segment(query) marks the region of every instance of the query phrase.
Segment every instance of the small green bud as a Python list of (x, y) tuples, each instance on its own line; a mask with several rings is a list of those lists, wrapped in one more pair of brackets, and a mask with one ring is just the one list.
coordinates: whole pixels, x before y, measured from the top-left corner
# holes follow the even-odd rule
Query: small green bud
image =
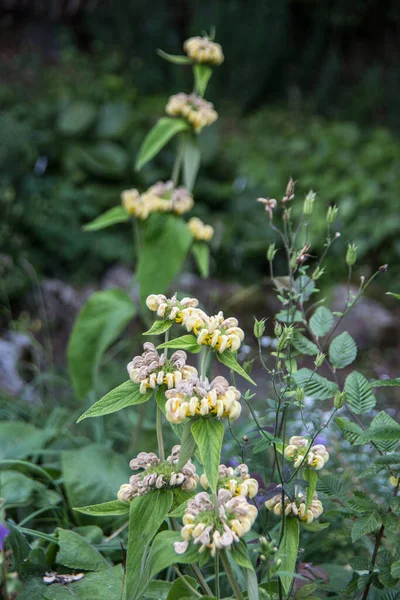
[(302, 404), (304, 400), (305, 396), (305, 393), (304, 388), (300, 387), (296, 389), (296, 401), (300, 404)]
[(314, 202), (316, 197), (316, 193), (314, 193), (311, 189), (306, 196), (303, 207), (303, 212), (305, 216), (309, 216), (312, 214)]
[(271, 262), (274, 260), (275, 255), (277, 251), (275, 248), (275, 243), (273, 243), (269, 245), (267, 252), (267, 259), (270, 263)]
[(333, 206), (329, 206), (326, 217), (326, 220), (328, 224), (332, 224), (336, 219), (338, 214), (339, 208), (335, 205)]
[(320, 368), (322, 365), (325, 359), (326, 354), (320, 353), (315, 357), (315, 359), (314, 363), (317, 368)]
[(324, 268), (326, 267), (319, 268), (321, 267), (317, 267), (313, 273), (312, 275), (312, 279), (315, 281), (319, 279), (324, 273), (326, 269)]
[(356, 261), (357, 257), (357, 247), (354, 242), (353, 244), (348, 243), (348, 246), (346, 256), (346, 262), (349, 267), (354, 265)]
[(265, 329), (265, 319), (260, 320), (260, 321), (255, 318), (254, 319), (254, 329), (253, 329), (255, 337), (258, 339), (261, 338), (264, 333)]
[(337, 409), (339, 409), (343, 407), (345, 400), (346, 394), (347, 393), (338, 391), (335, 396), (334, 399), (334, 407)]
[(280, 337), (282, 333), (283, 329), (281, 324), (279, 322), (275, 322), (274, 329), (274, 333), (275, 337)]

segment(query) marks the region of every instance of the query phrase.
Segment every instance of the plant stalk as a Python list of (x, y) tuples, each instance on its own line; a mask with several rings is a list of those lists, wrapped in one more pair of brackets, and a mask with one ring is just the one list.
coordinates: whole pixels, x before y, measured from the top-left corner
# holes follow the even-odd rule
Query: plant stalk
[(244, 600), (244, 597), (237, 582), (231, 566), (227, 555), (225, 551), (221, 551), (221, 558), (226, 574), (237, 600)]
[(162, 427), (162, 412), (158, 405), (157, 407), (156, 418), (156, 429), (157, 439), (159, 458), (162, 463), (165, 459), (164, 445)]

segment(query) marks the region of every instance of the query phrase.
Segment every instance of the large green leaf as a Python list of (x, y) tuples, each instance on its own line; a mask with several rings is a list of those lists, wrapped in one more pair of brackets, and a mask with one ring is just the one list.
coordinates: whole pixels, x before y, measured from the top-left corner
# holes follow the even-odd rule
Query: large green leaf
[(58, 529), (58, 537), (59, 551), (56, 557), (56, 562), (60, 565), (73, 569), (77, 569), (89, 571), (98, 571), (109, 568), (109, 564), (104, 558), (89, 542), (76, 532), (62, 529)]
[(223, 364), (233, 371), (234, 371), (254, 385), (257, 385), (252, 378), (248, 374), (241, 366), (238, 362), (234, 354), (230, 350), (226, 350), (222, 353), (216, 352), (217, 359)]
[(12, 459), (23, 458), (31, 455), (35, 450), (42, 449), (47, 442), (54, 436), (54, 432), (49, 429), (40, 430), (30, 424), (21, 422), (9, 422), (5, 421), (0, 423), (0, 459)]
[(162, 321), (156, 320), (148, 331), (145, 332), (141, 335), (159, 335), (166, 332), (167, 331), (171, 328), (174, 322), (170, 320), (164, 320)]
[(60, 133), (66, 136), (78, 136), (86, 132), (92, 125), (95, 119), (97, 110), (95, 105), (89, 102), (79, 101), (71, 104), (61, 112), (58, 119), (57, 126)]
[(127, 561), (126, 595), (128, 600), (138, 597), (137, 593), (139, 588), (140, 576), (143, 570), (146, 557), (147, 549), (153, 538), (164, 521), (171, 507), (173, 499), (172, 491), (168, 490), (156, 490), (137, 498), (131, 503)]
[(316, 344), (311, 341), (306, 337), (298, 331), (295, 332), (293, 339), (293, 345), (297, 351), (303, 354), (313, 356), (318, 354), (319, 350)]
[[(190, 598), (193, 593), (192, 588), (197, 589), (198, 585), (197, 581), (193, 578), (188, 576), (184, 576), (181, 578), (176, 579), (171, 588), (168, 595), (166, 600), (181, 600), (184, 598)], [(189, 584), (191, 588), (186, 585)]]
[(192, 253), (201, 276), (204, 278), (207, 278), (209, 274), (209, 265), (210, 251), (209, 247), (206, 242), (200, 241), (195, 241), (192, 246)]
[(96, 137), (107, 139), (119, 139), (123, 137), (132, 120), (132, 115), (133, 111), (130, 103), (122, 101), (116, 101), (112, 102), (109, 102), (103, 105), (100, 110), (96, 126)]
[(374, 380), (370, 382), (370, 383), (373, 388), (380, 387), (396, 387), (400, 386), (400, 377), (392, 379), (386, 379)]
[(122, 148), (117, 144), (113, 142), (99, 142), (86, 148), (80, 148), (78, 154), (78, 159), (81, 167), (89, 173), (98, 177), (114, 180), (124, 179), (129, 161), (129, 156), (126, 150)]
[(191, 430), (197, 445), (203, 467), (212, 491), (216, 492), (218, 478), (218, 474), (224, 431), (224, 427), (221, 421), (213, 417), (201, 418), (193, 422)]
[(362, 374), (354, 370), (346, 379), (344, 389), (346, 393), (346, 401), (350, 409), (357, 414), (362, 414), (370, 411), (376, 406), (376, 400), (372, 390), (371, 384), (368, 381)]
[(196, 443), (191, 430), (192, 422), (187, 420), (183, 427), (181, 442), (181, 447), (179, 459), (177, 467), (178, 471), (192, 458), (195, 452), (196, 448)]
[(201, 96), (204, 96), (209, 80), (212, 75), (212, 68), (206, 65), (202, 64), (196, 64), (193, 68), (195, 81), (195, 85), (196, 93)]
[(340, 479), (331, 475), (323, 475), (319, 474), (317, 484), (317, 491), (336, 498), (343, 498), (343, 488)]
[(122, 565), (118, 565), (98, 572), (87, 573), (84, 578), (80, 581), (63, 586), (58, 584), (50, 585), (44, 584), (41, 578), (30, 578), (23, 586), (21, 593), (21, 599), (24, 598), (31, 600), (120, 600), (122, 588), (123, 570)]
[(335, 421), (343, 432), (346, 439), (352, 444), (357, 444), (359, 440), (360, 436), (363, 432), (363, 430), (358, 424), (351, 421), (345, 418), (337, 417)]
[(303, 387), (305, 391), (306, 395), (310, 396), (317, 400), (325, 400), (333, 397), (338, 390), (338, 386), (334, 383), (307, 368), (303, 368), (292, 375), (295, 382), (298, 387)]
[(125, 222), (129, 220), (129, 216), (125, 209), (121, 206), (117, 206), (108, 210), (92, 221), (83, 227), (83, 231), (95, 231), (103, 229), (118, 223)]
[(191, 334), (187, 334), (176, 338), (172, 339), (157, 346), (157, 349), (162, 349), (166, 348), (177, 349), (185, 350), (192, 353), (199, 353), (203, 347), (197, 343), (196, 337)]
[(353, 338), (350, 336), (348, 332), (343, 332), (343, 333), (334, 338), (329, 347), (329, 358), (332, 365), (336, 368), (343, 368), (351, 364), (355, 359), (357, 355), (357, 346)]
[(382, 522), (379, 516), (376, 513), (363, 517), (357, 519), (354, 524), (351, 531), (351, 536), (353, 543), (359, 539), (365, 535), (374, 531), (381, 526)]
[(306, 468), (304, 471), (304, 478), (308, 485), (306, 489), (306, 511), (310, 507), (313, 497), (313, 495), (316, 489), (318, 478), (316, 471), (312, 469)]
[(174, 546), (174, 542), (183, 542), (180, 532), (168, 531), (163, 531), (156, 536), (154, 540), (144, 565), (137, 590), (135, 595), (130, 597), (128, 595), (126, 600), (138, 600), (144, 592), (152, 578), (158, 573), (171, 565), (176, 563), (185, 564), (192, 564), (199, 560), (198, 546), (191, 544), (184, 554), (178, 555), (175, 551)]
[(145, 234), (137, 272), (137, 278), (140, 284), (140, 295), (143, 306), (148, 295), (167, 292), (172, 281), (177, 275), (182, 267), (191, 244), (192, 237), (184, 221), (175, 215), (152, 215), (146, 222)]
[(279, 576), (285, 593), (286, 595), (289, 591), (294, 577), (299, 545), (299, 521), (295, 518), (287, 518), (285, 522), (285, 528), (284, 535), (280, 544), (277, 556), (282, 561), (279, 568), (280, 572), (286, 573)]
[(201, 153), (197, 138), (193, 136), (186, 135), (183, 144), (183, 181), (186, 188), (191, 192), (192, 192), (200, 166), (201, 158)]
[(72, 332), (68, 347), (68, 358), (70, 371), (74, 387), (79, 398), (83, 398), (88, 392), (94, 388), (97, 370), (102, 356), (106, 350), (117, 338), (136, 312), (135, 306), (127, 293), (118, 288), (94, 293), (89, 299), (80, 312)]
[(111, 500), (111, 501), (100, 504), (91, 505), (78, 508), (74, 508), (74, 510), (83, 514), (94, 516), (118, 516), (125, 515), (129, 514), (130, 510), (130, 503), (121, 502), (118, 500)]
[(164, 117), (158, 120), (157, 122), (147, 135), (140, 149), (136, 162), (136, 169), (139, 170), (148, 162), (157, 155), (166, 144), (178, 133), (190, 129), (190, 127), (187, 121), (183, 119)]
[(365, 431), (361, 433), (358, 442), (359, 444), (366, 443), (373, 441), (378, 449), (382, 452), (391, 452), (400, 441), (400, 425), (389, 415), (385, 411), (380, 411), (374, 418), (371, 423), (369, 428)]
[(84, 413), (78, 419), (78, 423), (84, 419), (91, 417), (97, 417), (116, 412), (130, 406), (145, 403), (150, 399), (153, 393), (152, 389), (148, 390), (145, 394), (140, 393), (140, 384), (134, 384), (130, 379), (116, 388), (112, 390), (102, 398), (94, 404)]
[(252, 563), (250, 559), (246, 543), (243, 539), (239, 541), (241, 542), (233, 544), (230, 554), (236, 564), (245, 569), (247, 582), (247, 592), (248, 600), (259, 600), (258, 580)]
[(331, 328), (333, 324), (334, 319), (333, 315), (329, 309), (323, 306), (319, 306), (315, 311), (311, 317), (309, 323), (311, 329), (314, 335), (318, 337), (321, 337), (327, 334)]
[[(116, 499), (117, 493), (122, 483), (126, 483), (132, 473), (125, 458), (120, 454), (115, 453), (104, 445), (94, 444), (74, 450), (62, 451), (62, 462), (64, 482), (70, 505), (74, 507), (83, 507)], [(77, 515), (80, 522), (93, 522), (93, 517), (88, 517)], [(115, 523), (116, 518), (112, 518), (111, 522)], [(101, 519), (103, 525), (105, 517)]]

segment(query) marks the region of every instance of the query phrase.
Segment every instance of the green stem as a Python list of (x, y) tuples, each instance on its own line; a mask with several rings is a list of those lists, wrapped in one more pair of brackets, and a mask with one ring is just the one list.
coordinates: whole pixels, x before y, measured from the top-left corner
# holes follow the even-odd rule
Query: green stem
[(215, 559), (215, 595), (217, 599), (220, 599), (220, 592), (219, 571), (219, 552), (220, 551), (216, 550)]
[(221, 551), (221, 558), (226, 574), (237, 600), (244, 600), (244, 597), (237, 582), (231, 566), (227, 555), (225, 551)]
[(156, 428), (157, 438), (158, 450), (159, 458), (161, 462), (165, 460), (164, 444), (163, 440), (162, 423), (162, 413), (161, 409), (157, 406), (156, 419)]
[(190, 584), (184, 576), (180, 571), (177, 565), (173, 565), (173, 567), (179, 578), (184, 584), (189, 591), (196, 596), (200, 598), (203, 596), (193, 587)]
[(206, 377), (207, 373), (207, 365), (209, 353), (209, 348), (205, 348), (203, 352), (205, 352), (203, 354), (200, 373), (201, 379), (204, 379)]
[(192, 570), (195, 576), (206, 594), (212, 597), (213, 595), (211, 588), (208, 585), (201, 572), (199, 568), (196, 564), (193, 564), (189, 566)]
[(171, 177), (174, 187), (178, 185), (181, 168), (183, 160), (184, 150), (184, 135), (179, 136), (178, 149), (173, 168), (172, 172)]

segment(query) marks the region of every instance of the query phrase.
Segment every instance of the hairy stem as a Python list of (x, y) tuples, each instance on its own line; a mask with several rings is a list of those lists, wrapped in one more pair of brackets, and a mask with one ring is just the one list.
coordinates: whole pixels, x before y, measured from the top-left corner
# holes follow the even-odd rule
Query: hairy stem
[(163, 439), (162, 422), (162, 413), (161, 409), (157, 406), (156, 419), (156, 429), (157, 439), (159, 458), (161, 462), (165, 460), (164, 443)]
[(237, 600), (244, 600), (244, 597), (237, 582), (231, 566), (227, 555), (225, 551), (221, 551), (221, 558), (226, 574)]
[(219, 572), (219, 552), (220, 551), (216, 550), (215, 559), (215, 595), (217, 599), (220, 599), (220, 593)]

